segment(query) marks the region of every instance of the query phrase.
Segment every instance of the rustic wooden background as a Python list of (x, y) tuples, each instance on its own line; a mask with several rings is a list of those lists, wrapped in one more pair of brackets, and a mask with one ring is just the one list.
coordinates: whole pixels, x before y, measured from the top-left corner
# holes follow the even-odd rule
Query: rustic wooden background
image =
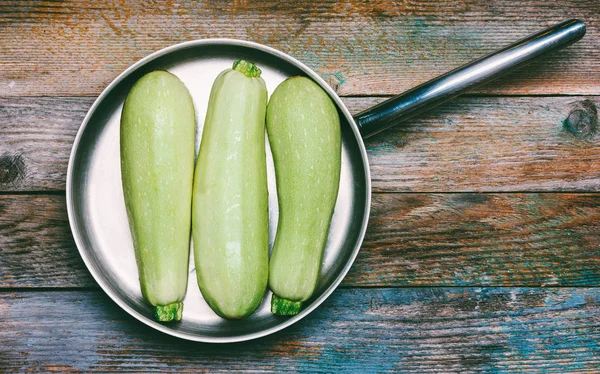
[[(122, 1), (0, 1), (0, 371), (200, 371), (295, 371), (312, 370), (351, 372), (600, 372), (600, 137), (597, 108), (600, 103), (600, 4), (599, 0), (445, 1), (274, 1)], [(265, 43), (299, 58), (325, 78), (355, 112), (536, 31), (568, 18), (580, 18), (588, 24), (587, 36), (576, 45), (366, 142), (373, 176), (372, 218), (362, 251), (343, 285), (307, 319), (273, 336), (242, 344), (210, 345), (182, 341), (151, 330), (118, 308), (97, 286), (78, 255), (68, 225), (65, 204), (65, 175), (70, 149), (80, 123), (95, 97), (126, 67), (150, 53), (171, 44), (199, 38), (230, 37)]]

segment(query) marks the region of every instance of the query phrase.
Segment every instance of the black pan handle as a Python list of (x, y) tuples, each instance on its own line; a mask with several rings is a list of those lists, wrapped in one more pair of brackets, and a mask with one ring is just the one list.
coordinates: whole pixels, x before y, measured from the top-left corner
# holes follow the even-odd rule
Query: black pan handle
[(550, 28), (532, 35), (507, 47), (447, 73), (379, 104), (354, 116), (363, 138), (371, 136), (457, 96), (464, 92), (512, 71), (535, 58), (552, 51), (560, 49), (578, 41), (585, 35), (586, 27), (582, 21), (574, 19), (557, 24)]

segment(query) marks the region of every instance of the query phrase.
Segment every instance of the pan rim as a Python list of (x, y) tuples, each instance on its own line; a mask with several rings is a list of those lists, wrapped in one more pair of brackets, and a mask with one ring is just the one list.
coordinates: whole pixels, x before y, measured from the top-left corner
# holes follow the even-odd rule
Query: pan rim
[[(259, 43), (236, 39), (224, 38), (212, 38), (188, 41), (172, 45), (159, 50), (143, 58), (130, 66), (118, 75), (101, 93), (96, 99), (86, 114), (78, 130), (70, 153), (67, 171), (66, 186), (66, 200), (69, 225), (78, 251), (88, 270), (103, 291), (122, 309), (142, 323), (163, 333), (187, 340), (208, 343), (229, 343), (247, 341), (270, 335), (288, 327), (299, 321), (308, 315), (325, 301), (339, 285), (349, 271), (355, 260), (362, 245), (364, 238), (370, 213), (371, 199), (371, 184), (370, 171), (366, 149), (362, 138), (352, 115), (336, 93), (318, 74), (298, 60), (278, 50)], [(151, 61), (175, 51), (186, 48), (213, 45), (226, 45), (241, 46), (262, 51), (284, 60), (298, 67), (325, 90), (343, 113), (355, 136), (361, 155), (365, 176), (365, 212), (361, 224), (361, 228), (350, 257), (331, 285), (316, 299), (298, 314), (272, 327), (255, 332), (232, 336), (215, 337), (178, 331), (148, 318), (130, 306), (116, 294), (114, 294), (110, 286), (104, 282), (99, 269), (93, 266), (92, 261), (88, 254), (94, 250), (84, 245), (82, 230), (75, 219), (76, 203), (73, 202), (72, 188), (74, 163), (78, 153), (80, 142), (92, 116), (114, 87), (133, 72)]]

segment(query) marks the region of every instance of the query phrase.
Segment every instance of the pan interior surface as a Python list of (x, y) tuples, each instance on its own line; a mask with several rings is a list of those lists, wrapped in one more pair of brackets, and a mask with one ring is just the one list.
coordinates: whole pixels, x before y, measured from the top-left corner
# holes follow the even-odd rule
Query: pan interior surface
[[(68, 170), (67, 199), (69, 218), (77, 246), (85, 262), (95, 279), (110, 297), (129, 313), (144, 323), (168, 334), (192, 340), (210, 342), (235, 342), (260, 337), (279, 330), (301, 319), (322, 302), (340, 282), (353, 262), (364, 235), (370, 201), (370, 185), (366, 153), (350, 114), (332, 90), (314, 73), (290, 57), (269, 48), (251, 43), (227, 40), (209, 40), (186, 43), (160, 51), (137, 63), (121, 75), (102, 93), (84, 120), (74, 145)], [(196, 153), (200, 142), (210, 89), (215, 78), (223, 70), (231, 67), (233, 61), (244, 58), (254, 62), (260, 67), (270, 95), (286, 77), (298, 75), (310, 76), (327, 90), (338, 106), (342, 123), (342, 167), (340, 188), (322, 267), (319, 287), (300, 315), (291, 318), (273, 316), (270, 312), (271, 293), (268, 291), (259, 309), (249, 317), (238, 321), (228, 321), (217, 316), (204, 301), (196, 283), (193, 254), (190, 260), (188, 289), (184, 302), (183, 321), (172, 324), (161, 324), (154, 321), (152, 307), (144, 301), (140, 289), (134, 251), (126, 214), (120, 176), (119, 131), (120, 114), (125, 97), (136, 80), (146, 73), (156, 69), (168, 70), (178, 76), (188, 88), (194, 100), (197, 122)], [(270, 149), (266, 149), (269, 186), (269, 241), (271, 247), (275, 235), (278, 215), (274, 169)]]

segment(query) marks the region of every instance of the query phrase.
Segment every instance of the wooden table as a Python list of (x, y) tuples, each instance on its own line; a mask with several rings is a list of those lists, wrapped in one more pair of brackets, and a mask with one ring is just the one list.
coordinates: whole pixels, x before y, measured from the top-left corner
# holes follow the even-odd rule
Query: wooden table
[[(600, 131), (597, 108), (600, 103), (600, 3), (596, 0), (456, 1), (350, 2), (297, 0), (286, 5), (277, 1), (183, 2), (84, 1), (69, 3), (0, 0), (0, 371), (199, 371), (280, 371), (383, 372), (600, 372), (600, 192)], [(101, 90), (125, 68), (150, 53), (172, 44), (200, 38), (229, 37), (254, 41), (278, 48), (305, 62), (323, 76), (355, 112), (536, 31), (568, 18), (580, 18), (588, 24), (588, 33), (580, 43), (366, 142), (373, 178), (372, 216), (362, 252), (340, 288), (309, 317), (282, 332), (251, 342), (228, 345), (199, 344), (175, 339), (150, 329), (121, 310), (98, 287), (81, 261), (69, 230), (65, 204), (65, 176), (71, 144), (85, 114)]]

